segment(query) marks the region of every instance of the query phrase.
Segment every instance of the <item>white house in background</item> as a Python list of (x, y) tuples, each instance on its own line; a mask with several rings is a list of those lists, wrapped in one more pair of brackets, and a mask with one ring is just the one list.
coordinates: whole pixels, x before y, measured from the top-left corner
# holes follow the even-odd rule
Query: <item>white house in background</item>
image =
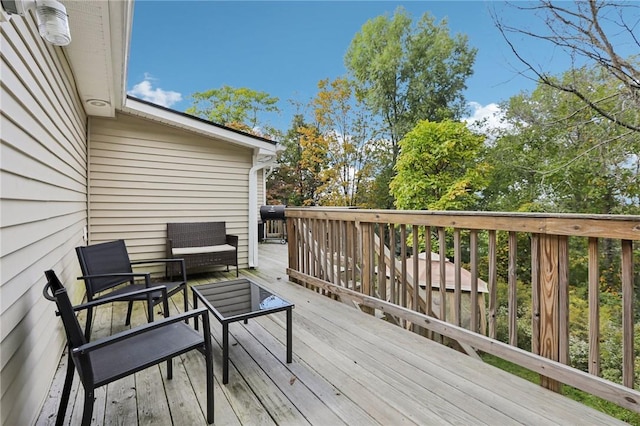
[(219, 220), (227, 222), (228, 232), (239, 235), (239, 267), (257, 266), (257, 226), (259, 205), (264, 204), (263, 169), (275, 161), (276, 143), (125, 96), (127, 60), (134, 3), (130, 0), (62, 1), (68, 12), (72, 41), (67, 47), (52, 46), (39, 36), (32, 10), (23, 16), (0, 13), (1, 80), (0, 93), (0, 241), (0, 384), (0, 425), (32, 425), (44, 402), (66, 340), (53, 305), (42, 297), (45, 270), (54, 269), (66, 285), (75, 304), (84, 297), (84, 285), (75, 278), (81, 275), (74, 247), (124, 237), (132, 258), (164, 257), (166, 225), (169, 221)]

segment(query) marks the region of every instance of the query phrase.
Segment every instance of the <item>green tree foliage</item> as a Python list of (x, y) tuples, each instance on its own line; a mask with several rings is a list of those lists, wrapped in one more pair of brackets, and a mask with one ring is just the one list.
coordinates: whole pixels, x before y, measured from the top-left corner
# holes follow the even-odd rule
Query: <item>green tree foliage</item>
[(307, 193), (307, 197), (303, 200), (302, 205), (309, 206), (319, 205), (321, 199), (323, 186), (326, 180), (323, 175), (328, 168), (329, 162), (329, 140), (314, 126), (303, 126), (298, 128), (300, 136), (301, 157), (300, 158), (300, 167), (307, 179), (309, 192)]
[(390, 191), (395, 198), (396, 208), (416, 210), (426, 209), (433, 210), (473, 210), (477, 201), (479, 192), (487, 185), (486, 175), (490, 168), (486, 162), (482, 161), (484, 136), (474, 134), (462, 123), (447, 120), (439, 123), (425, 121), (419, 123), (400, 143), (401, 150), (396, 164), (397, 174), (391, 182)]
[[(278, 154), (277, 166), (267, 179), (267, 201), (271, 204), (284, 204), (294, 206), (313, 205), (317, 203), (319, 188), (322, 183), (319, 178), (319, 172), (322, 168), (326, 157), (326, 145), (312, 125), (304, 121), (303, 116), (299, 114), (294, 117), (291, 129), (287, 132), (282, 140), (285, 149)], [(321, 145), (315, 146), (314, 143), (319, 141)]]
[[(584, 108), (582, 102), (571, 94), (558, 91), (541, 82), (531, 95), (523, 94), (513, 97), (507, 105), (507, 116), (510, 126), (509, 133), (497, 139), (489, 154), (490, 162), (495, 165), (485, 197), (485, 208), (492, 210), (515, 211), (536, 211), (609, 214), (637, 214), (640, 210), (640, 187), (637, 183), (640, 177), (640, 134), (612, 122), (595, 117), (590, 109)], [(566, 80), (579, 81), (581, 90), (589, 90), (602, 99), (608, 98), (615, 102), (611, 95), (617, 91), (616, 81), (599, 68), (591, 69), (570, 70), (556, 80), (562, 84)]]
[(221, 88), (208, 90), (203, 92), (196, 92), (191, 95), (193, 102), (186, 112), (210, 121), (240, 130), (262, 135), (273, 133), (273, 129), (264, 126), (259, 117), (261, 113), (276, 113), (280, 111), (277, 106), (278, 98), (271, 96), (267, 93), (246, 88), (235, 88), (224, 84)]
[[(598, 117), (572, 94), (559, 91), (541, 82), (531, 94), (521, 94), (512, 98), (506, 106), (506, 116), (510, 126), (508, 132), (493, 143), (486, 157), (493, 166), (482, 202), (482, 209), (501, 211), (612, 214), (638, 214), (640, 210), (640, 187), (637, 183), (640, 179), (640, 139), (638, 133)], [(600, 98), (615, 101), (610, 95), (617, 90), (617, 82), (599, 67), (572, 70), (554, 79), (563, 85), (566, 80), (579, 81), (581, 90), (588, 90)], [(600, 242), (600, 268), (603, 279), (603, 290), (608, 291), (619, 286), (620, 246), (612, 240), (606, 239)], [(579, 283), (586, 283), (586, 246), (584, 241), (571, 239), (569, 243), (572, 255), (571, 276)], [(528, 263), (519, 253), (519, 265)]]
[(366, 183), (366, 186), (361, 185), (358, 196), (359, 204), (363, 207), (371, 209), (379, 209), (392, 208), (394, 200), (389, 190), (389, 184), (394, 175), (393, 162), (390, 144), (387, 143), (385, 148), (385, 141), (379, 141), (381, 148), (372, 153), (372, 164), (376, 165), (374, 171), (374, 176), (372, 180)]
[(379, 146), (385, 143), (375, 139), (375, 127), (369, 114), (361, 102), (354, 98), (353, 84), (343, 77), (331, 81), (323, 80), (318, 83), (318, 93), (307, 106), (313, 115), (312, 120), (304, 120), (302, 115), (296, 116), (292, 128), (287, 134), (284, 140), (285, 151), (281, 153), (277, 170), (272, 174), (268, 183), (268, 194), (271, 200), (291, 205), (308, 205), (345, 206), (364, 205), (374, 183), (374, 177), (380, 163), (380, 152), (387, 151)]
[(426, 12), (413, 26), (412, 17), (402, 8), (398, 8), (392, 17), (385, 15), (367, 21), (351, 42), (345, 57), (346, 67), (357, 82), (359, 92), (373, 113), (381, 117), (392, 143), (394, 164), (398, 151), (397, 143), (421, 120), (437, 121), (449, 118), (458, 119), (466, 108), (462, 92), (466, 88), (465, 81), (472, 73), (472, 66), (475, 59), (476, 49), (468, 47), (466, 35), (450, 36), (446, 20), (436, 23), (435, 18)]
[[(320, 204), (334, 206), (355, 206), (359, 195), (370, 183), (376, 164), (373, 158), (373, 153), (377, 145), (374, 136), (374, 129), (371, 118), (361, 103), (354, 99), (352, 83), (343, 77), (331, 81), (323, 80), (318, 83), (319, 92), (310, 105), (313, 110), (315, 121), (320, 134), (320, 140), (316, 141), (316, 145), (326, 147), (325, 155), (326, 163), (320, 172), (320, 178), (322, 185), (319, 189)], [(312, 143), (306, 150), (315, 149)]]

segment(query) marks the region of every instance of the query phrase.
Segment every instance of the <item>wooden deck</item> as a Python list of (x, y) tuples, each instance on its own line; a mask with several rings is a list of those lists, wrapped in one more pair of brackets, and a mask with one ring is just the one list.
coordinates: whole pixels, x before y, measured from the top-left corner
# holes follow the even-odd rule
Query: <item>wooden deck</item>
[[(307, 424), (321, 425), (480, 424), (500, 425), (513, 424), (623, 424), (611, 417), (464, 355), (289, 282), (285, 273), (287, 253), (285, 244), (262, 244), (260, 248), (260, 267), (256, 270), (244, 270), (241, 274), (262, 284), (294, 303), (293, 364), (286, 364), (285, 312), (250, 320), (247, 325), (235, 323), (230, 326), (230, 377), (228, 385), (221, 385), (221, 326), (212, 319), (215, 354), (215, 423), (220, 425)], [(167, 381), (163, 374), (165, 366), (153, 367), (96, 391), (94, 424), (206, 425), (204, 410), (205, 395), (204, 362), (199, 353), (191, 353), (174, 362), (174, 378)], [(93, 336), (105, 335), (123, 328), (125, 304), (119, 303), (112, 308), (99, 308)], [(54, 424), (58, 401), (66, 364), (64, 355), (37, 424)], [(75, 385), (65, 424), (80, 424), (83, 396)], [(190, 281), (190, 284), (235, 278), (235, 274), (217, 273)], [(145, 322), (142, 309), (135, 309), (134, 324)], [(178, 309), (182, 302), (174, 296), (172, 309)]]

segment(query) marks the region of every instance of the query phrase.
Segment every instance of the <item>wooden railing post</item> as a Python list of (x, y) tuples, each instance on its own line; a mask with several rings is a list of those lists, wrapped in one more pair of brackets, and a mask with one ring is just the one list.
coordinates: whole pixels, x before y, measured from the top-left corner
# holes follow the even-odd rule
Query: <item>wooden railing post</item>
[[(538, 344), (540, 355), (555, 361), (562, 361), (560, 340), (562, 333), (560, 329), (560, 316), (566, 314), (567, 306), (561, 306), (560, 287), (562, 278), (561, 273), (566, 266), (560, 266), (560, 259), (566, 259), (561, 254), (562, 243), (557, 235), (549, 235), (541, 234), (539, 242), (539, 275), (540, 331)], [(561, 392), (561, 383), (541, 375), (541, 385), (556, 392)]]

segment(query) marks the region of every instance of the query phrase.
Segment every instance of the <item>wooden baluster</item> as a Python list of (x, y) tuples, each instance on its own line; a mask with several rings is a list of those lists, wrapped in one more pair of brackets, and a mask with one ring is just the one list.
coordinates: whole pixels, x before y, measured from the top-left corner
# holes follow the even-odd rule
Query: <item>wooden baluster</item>
[(413, 279), (413, 300), (412, 307), (415, 311), (419, 311), (419, 269), (419, 229), (417, 225), (413, 225), (412, 230), (413, 257), (412, 273)]
[[(455, 272), (454, 277), (454, 303), (453, 310), (454, 314), (453, 323), (458, 326), (461, 326), (461, 306), (462, 300), (461, 277), (461, 268), (462, 270), (461, 262), (462, 258), (460, 238), (460, 229), (456, 228), (454, 231), (454, 268)], [(445, 262), (443, 258), (440, 262)], [(472, 294), (470, 299), (473, 299)]]
[[(369, 296), (373, 296), (373, 284), (372, 280), (373, 270), (373, 224), (361, 222), (360, 226), (362, 238), (362, 253), (360, 274), (361, 278), (361, 293)], [(361, 309), (365, 312), (374, 315), (374, 309), (370, 307), (361, 306)]]
[(622, 240), (622, 271), (623, 319), (622, 323), (623, 341), (623, 385), (630, 388), (634, 388), (634, 311), (633, 307), (634, 303), (633, 261), (633, 242), (630, 240)]
[(390, 244), (390, 264), (389, 262), (390, 274), (391, 297), (390, 302), (396, 304), (399, 302), (398, 293), (398, 281), (396, 277), (396, 247), (395, 224), (391, 223), (389, 226)]
[(509, 343), (514, 346), (517, 346), (517, 268), (517, 236), (515, 232), (511, 231), (509, 234), (508, 244), (509, 250), (508, 282), (508, 304), (509, 326)]
[[(420, 297), (419, 292), (420, 287), (419, 284), (419, 240), (418, 236), (419, 230), (417, 225), (413, 225), (412, 228), (413, 259), (412, 270), (413, 286), (412, 305), (412, 309), (418, 312), (420, 311), (419, 304)], [(414, 323), (411, 331), (418, 332), (418, 328)]]
[(478, 247), (477, 230), (471, 230), (470, 237), (470, 249), (471, 287), (470, 304), (471, 302), (470, 310), (471, 314), (470, 323), (470, 327), (471, 331), (478, 332), (478, 302), (479, 298), (478, 291), (478, 266), (477, 261)]
[(440, 262), (439, 260), (440, 278), (439, 288), (440, 294), (440, 319), (443, 321), (447, 321), (446, 310), (447, 306), (446, 301), (447, 294), (446, 289), (446, 239), (445, 228), (438, 228), (439, 240), (439, 250)]
[(598, 238), (592, 238), (589, 238), (588, 272), (589, 276), (589, 372), (589, 373), (598, 376), (600, 375), (600, 333), (599, 329), (600, 323), (599, 309), (600, 305), (599, 299), (600, 289), (599, 281), (600, 275), (599, 267)]
[(386, 244), (385, 239), (386, 225), (381, 223), (379, 226), (379, 239), (380, 243), (378, 265), (377, 269), (378, 273), (378, 283), (380, 290), (380, 297), (384, 300), (390, 300), (390, 295), (388, 294), (387, 283), (387, 270), (385, 258), (385, 250)]
[(407, 305), (407, 266), (406, 261), (407, 257), (406, 246), (406, 225), (401, 223), (400, 228), (400, 245), (401, 251), (400, 255), (401, 267), (401, 305), (406, 308)]
[(497, 337), (496, 319), (497, 313), (497, 240), (496, 231), (492, 230), (489, 233), (489, 271), (488, 275), (489, 279), (488, 286), (489, 284), (489, 337), (496, 339)]
[[(433, 286), (432, 277), (432, 258), (431, 254), (432, 250), (431, 233), (431, 229), (428, 225), (425, 229), (425, 243), (426, 263), (425, 267), (426, 283), (426, 292), (425, 305), (426, 315), (433, 316), (432, 297)], [(427, 331), (427, 336), (429, 339), (433, 339), (433, 333), (432, 329)]]
[(532, 234), (531, 239), (531, 275), (532, 319), (532, 352), (536, 354), (540, 354), (540, 296), (541, 292), (540, 287), (540, 238), (538, 234)]
[(339, 282), (336, 278), (335, 263), (335, 257), (336, 247), (335, 242), (336, 238), (335, 225), (335, 220), (328, 220), (328, 230), (329, 236), (328, 247), (328, 251), (327, 255), (329, 259), (329, 281), (334, 284), (339, 284)]
[(359, 279), (358, 275), (359, 261), (358, 255), (359, 241), (358, 234), (359, 222), (353, 222), (351, 229), (351, 244), (350, 248), (351, 252), (352, 288), (354, 291), (358, 291), (358, 287), (357, 283)]
[(347, 261), (347, 268), (346, 270), (348, 287), (351, 289), (356, 290), (355, 283), (355, 263), (354, 265), (355, 260), (353, 257), (354, 237), (355, 231), (355, 222), (347, 222), (346, 227), (346, 234), (347, 244), (345, 254)]
[(559, 354), (558, 361), (566, 365), (569, 365), (569, 281), (568, 236), (558, 236), (558, 270), (559, 276), (558, 283), (559, 287), (558, 292), (559, 322), (558, 339), (559, 337)]

